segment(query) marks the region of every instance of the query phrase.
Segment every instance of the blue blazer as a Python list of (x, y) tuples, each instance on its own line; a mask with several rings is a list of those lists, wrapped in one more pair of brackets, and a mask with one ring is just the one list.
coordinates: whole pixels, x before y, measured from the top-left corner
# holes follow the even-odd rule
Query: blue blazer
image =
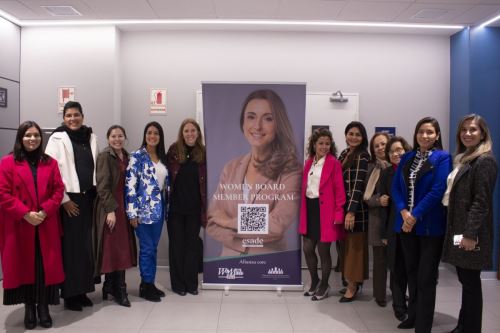
[(129, 219), (138, 218), (142, 224), (151, 224), (161, 222), (166, 218), (168, 187), (168, 173), (163, 187), (164, 191), (160, 191), (160, 186), (157, 179), (154, 166), (145, 148), (141, 148), (130, 155), (129, 164), (127, 168), (125, 184), (125, 192), (126, 212)]
[[(415, 184), (415, 199), (412, 214), (417, 220), (414, 230), (418, 236), (439, 236), (444, 235), (446, 227), (446, 208), (442, 205), (441, 201), (447, 187), (447, 178), (452, 168), (452, 161), (449, 153), (441, 150), (436, 150), (431, 153), (418, 174)], [(398, 233), (402, 233), (402, 226), (403, 222), (400, 211), (404, 209), (408, 209), (408, 192), (407, 181), (412, 163), (417, 151), (411, 151), (403, 156), (394, 176), (392, 188), (392, 198), (395, 206), (396, 216), (394, 231)]]

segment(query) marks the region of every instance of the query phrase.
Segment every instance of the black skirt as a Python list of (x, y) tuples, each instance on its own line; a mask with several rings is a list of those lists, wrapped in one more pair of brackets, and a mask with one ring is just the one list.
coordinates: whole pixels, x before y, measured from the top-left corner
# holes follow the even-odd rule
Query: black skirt
[(306, 237), (312, 240), (316, 241), (320, 241), (321, 237), (320, 226), (320, 211), (319, 198), (315, 198), (313, 199), (306, 197), (307, 219), (307, 232)]
[(68, 193), (70, 199), (78, 205), (79, 211), (79, 215), (70, 217), (66, 212), (63, 207), (60, 208), (62, 217), (63, 235), (62, 241), (63, 261), (65, 276), (65, 280), (62, 286), (61, 297), (66, 298), (88, 293), (95, 291), (94, 280), (94, 262), (92, 244), (92, 231), (93, 205), (96, 194), (94, 189), (83, 193)]
[(40, 246), (38, 227), (35, 227), (35, 284), (23, 285), (19, 287), (11, 289), (4, 289), (3, 305), (28, 304), (44, 304), (57, 305), (60, 303), (59, 294), (59, 285), (55, 285), (45, 286), (44, 270)]

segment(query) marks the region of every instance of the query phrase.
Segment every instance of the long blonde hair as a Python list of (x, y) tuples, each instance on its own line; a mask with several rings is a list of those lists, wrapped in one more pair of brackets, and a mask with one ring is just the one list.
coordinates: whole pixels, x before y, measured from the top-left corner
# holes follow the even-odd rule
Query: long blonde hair
[[(492, 145), (493, 145), (489, 129), (487, 125), (485, 120), (479, 115), (475, 114), (470, 114), (465, 116), (464, 116), (458, 125), (456, 135), (456, 149), (455, 153), (454, 164), (464, 164), (469, 162), (484, 154), (491, 153), (492, 151)], [(460, 138), (461, 134), (461, 130), (465, 122), (471, 120), (473, 120), (477, 124), (481, 131), (482, 136), (480, 142), (476, 147), (470, 148), (465, 147)]]

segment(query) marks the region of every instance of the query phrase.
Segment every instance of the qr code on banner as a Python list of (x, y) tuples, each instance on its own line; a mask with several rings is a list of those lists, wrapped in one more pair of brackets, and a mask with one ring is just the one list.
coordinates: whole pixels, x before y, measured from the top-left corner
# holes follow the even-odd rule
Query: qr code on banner
[(269, 224), (269, 204), (238, 204), (238, 233), (243, 234), (268, 234)]

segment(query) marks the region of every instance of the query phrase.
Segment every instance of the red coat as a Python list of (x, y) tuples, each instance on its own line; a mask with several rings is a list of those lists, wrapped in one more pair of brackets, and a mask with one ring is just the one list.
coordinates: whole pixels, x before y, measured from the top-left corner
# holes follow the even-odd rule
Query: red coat
[(30, 167), (26, 161), (16, 162), (11, 153), (3, 158), (0, 164), (0, 249), (3, 273), (3, 289), (10, 289), (35, 282), (35, 227), (22, 218), (27, 212), (43, 210), (48, 214), (45, 220), (38, 226), (41, 251), (45, 276), (45, 285), (51, 285), (61, 283), (64, 279), (61, 244), (62, 230), (59, 215), (59, 208), (63, 197), (64, 187), (56, 160), (51, 158), (47, 161), (39, 163), (37, 171), (37, 181), (38, 197), (35, 191), (34, 180)]
[[(320, 228), (321, 242), (330, 242), (345, 238), (344, 225), (344, 217), (343, 206), (346, 199), (345, 195), (341, 164), (332, 154), (327, 154), (322, 170), (319, 188), (320, 216)], [(300, 212), (299, 233), (303, 235), (307, 235), (307, 220), (306, 197), (307, 182), (309, 173), (313, 162), (312, 157), (305, 162), (302, 183), (301, 206)], [(342, 221), (342, 224), (334, 224), (334, 221)]]

